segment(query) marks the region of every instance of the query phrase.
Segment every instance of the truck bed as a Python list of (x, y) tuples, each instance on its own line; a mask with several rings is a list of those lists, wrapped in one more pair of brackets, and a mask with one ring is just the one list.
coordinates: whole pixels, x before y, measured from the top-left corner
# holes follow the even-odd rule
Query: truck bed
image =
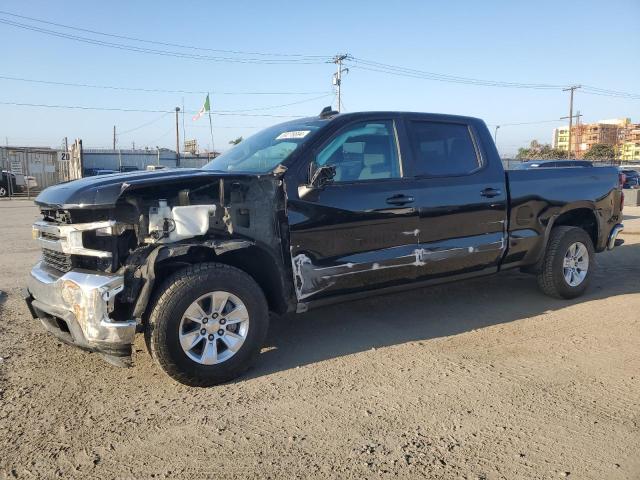
[(593, 217), (593, 228), (594, 246), (597, 252), (606, 249), (606, 241), (611, 230), (619, 220), (621, 196), (618, 181), (618, 170), (614, 167), (591, 167), (589, 168), (547, 168), (520, 170), (509, 170), (505, 172), (509, 196), (508, 230), (510, 239), (508, 251), (503, 262), (503, 266), (516, 266), (531, 263), (531, 259), (540, 255), (551, 222), (562, 221), (562, 215), (570, 211), (572, 216), (583, 215)]

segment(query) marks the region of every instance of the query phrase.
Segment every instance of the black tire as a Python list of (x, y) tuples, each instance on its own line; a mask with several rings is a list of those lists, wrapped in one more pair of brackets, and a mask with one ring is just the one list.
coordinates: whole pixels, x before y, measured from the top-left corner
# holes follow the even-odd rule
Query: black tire
[[(173, 274), (162, 286), (151, 311), (145, 332), (148, 347), (153, 358), (169, 376), (181, 383), (192, 386), (211, 386), (226, 382), (239, 376), (252, 366), (260, 351), (268, 329), (269, 319), (267, 302), (261, 289), (252, 277), (237, 268), (217, 263), (203, 263), (187, 267)], [(216, 290), (223, 290), (237, 296), (245, 305), (249, 315), (249, 328), (243, 344), (232, 357), (218, 364), (204, 365), (192, 360), (181, 347), (179, 337), (180, 322), (189, 305), (201, 296)]]
[[(591, 238), (586, 231), (577, 227), (559, 226), (552, 229), (546, 250), (537, 273), (537, 279), (540, 289), (549, 296), (562, 299), (571, 299), (582, 295), (588, 287), (595, 265), (595, 253)], [(568, 249), (576, 242), (582, 243), (587, 249), (589, 262), (586, 271), (586, 276), (582, 282), (575, 286), (570, 285), (564, 277), (564, 259)]]
[(8, 196), (8, 192), (6, 187), (4, 185), (0, 185), (0, 198), (6, 197)]

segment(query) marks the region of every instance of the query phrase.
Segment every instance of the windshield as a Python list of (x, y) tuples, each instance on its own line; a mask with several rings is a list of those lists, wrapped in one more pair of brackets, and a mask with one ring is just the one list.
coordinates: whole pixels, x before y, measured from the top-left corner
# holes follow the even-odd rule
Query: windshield
[(266, 129), (242, 141), (230, 150), (219, 156), (203, 167), (204, 169), (228, 172), (232, 171), (258, 173), (266, 173), (271, 171), (288, 157), (298, 148), (312, 137), (318, 129), (325, 125), (328, 120), (310, 119), (284, 123)]

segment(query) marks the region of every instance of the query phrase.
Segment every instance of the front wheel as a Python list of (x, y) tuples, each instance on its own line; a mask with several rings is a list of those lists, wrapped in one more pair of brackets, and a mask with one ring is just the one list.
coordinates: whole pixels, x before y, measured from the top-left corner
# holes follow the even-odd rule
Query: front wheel
[(267, 302), (261, 289), (251, 277), (241, 270), (224, 264), (210, 263), (190, 266), (177, 272), (166, 281), (152, 310), (147, 327), (147, 343), (153, 357), (167, 374), (181, 383), (193, 386), (211, 386), (228, 381), (239, 376), (251, 366), (259, 353), (266, 335), (269, 321)]
[(577, 227), (559, 226), (552, 230), (540, 271), (537, 277), (539, 287), (547, 295), (558, 298), (570, 299), (582, 295), (588, 286), (595, 263), (595, 253), (591, 238), (585, 230)]

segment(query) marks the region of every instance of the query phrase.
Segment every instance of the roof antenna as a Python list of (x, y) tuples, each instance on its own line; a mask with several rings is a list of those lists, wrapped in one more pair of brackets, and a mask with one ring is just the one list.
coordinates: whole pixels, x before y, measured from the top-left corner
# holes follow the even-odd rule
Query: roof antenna
[(339, 114), (339, 112), (334, 110), (333, 110), (331, 106), (326, 106), (328, 107), (323, 108), (319, 116), (321, 118), (328, 118), (335, 115)]

